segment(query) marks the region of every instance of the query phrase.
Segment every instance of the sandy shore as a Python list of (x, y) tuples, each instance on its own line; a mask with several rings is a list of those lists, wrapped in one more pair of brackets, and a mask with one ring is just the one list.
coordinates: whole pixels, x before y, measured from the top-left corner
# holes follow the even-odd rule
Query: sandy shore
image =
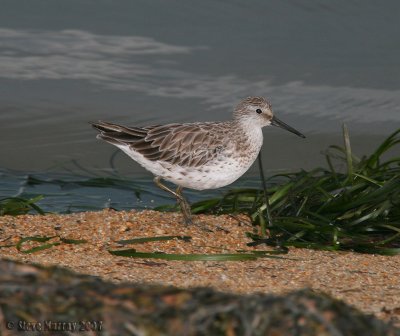
[[(393, 257), (352, 253), (317, 251), (293, 248), (280, 259), (265, 258), (248, 261), (198, 261), (194, 262), (139, 259), (115, 256), (109, 253), (109, 249), (122, 248), (116, 241), (124, 239), (168, 235), (184, 235), (192, 237), (191, 241), (172, 240), (124, 246), (143, 252), (190, 253), (234, 253), (240, 250), (255, 250), (245, 245), (250, 241), (244, 234), (253, 230), (246, 217), (235, 218), (228, 216), (196, 216), (196, 220), (201, 222), (211, 228), (220, 227), (212, 232), (207, 232), (196, 226), (188, 227), (181, 224), (181, 215), (176, 213), (164, 213), (152, 211), (140, 211), (120, 212), (105, 210), (100, 212), (89, 212), (66, 215), (29, 215), (14, 217), (8, 216), (0, 217), (0, 246), (16, 244), (21, 237), (36, 236), (58, 236), (48, 242), (59, 242), (60, 238), (88, 240), (83, 244), (61, 244), (48, 249), (29, 254), (25, 254), (12, 247), (4, 247), (0, 249), (1, 256), (11, 259), (42, 264), (63, 266), (78, 272), (98, 276), (104, 279), (117, 282), (124, 281), (143, 283), (153, 283), (183, 287), (209, 286), (222, 291), (238, 293), (252, 293), (256, 292), (280, 294), (306, 287), (325, 292), (352, 305), (366, 313), (400, 324), (400, 256)], [(39, 244), (28, 241), (22, 248), (26, 249)]]

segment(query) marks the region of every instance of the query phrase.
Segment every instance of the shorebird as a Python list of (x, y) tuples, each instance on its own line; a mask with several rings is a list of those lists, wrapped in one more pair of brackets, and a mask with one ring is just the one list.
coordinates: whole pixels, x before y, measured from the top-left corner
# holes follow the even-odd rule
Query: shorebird
[[(100, 132), (97, 137), (119, 148), (146, 169), (155, 175), (154, 181), (157, 186), (175, 196), (180, 207), (186, 224), (192, 223), (190, 206), (182, 194), (182, 188), (188, 188), (197, 190), (214, 189), (229, 185), (243, 175), (250, 167), (256, 159), (263, 144), (262, 127), (270, 125), (278, 126), (304, 138), (303, 134), (291, 127), (274, 116), (270, 102), (266, 99), (261, 97), (248, 97), (240, 102), (234, 110), (232, 120), (219, 122), (174, 123), (163, 125), (155, 125), (144, 127), (129, 127), (101, 121), (91, 125)], [(175, 192), (162, 183), (162, 179), (173, 183), (178, 186)]]

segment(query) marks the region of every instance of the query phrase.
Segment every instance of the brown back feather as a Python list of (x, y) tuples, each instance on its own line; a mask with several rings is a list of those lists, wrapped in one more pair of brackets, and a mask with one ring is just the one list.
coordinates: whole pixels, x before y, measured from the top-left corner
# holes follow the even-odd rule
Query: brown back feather
[(192, 166), (197, 167), (216, 157), (221, 150), (221, 138), (224, 137), (222, 123), (203, 123), (181, 124), (158, 125), (141, 128), (139, 127), (126, 127), (110, 123), (100, 122), (92, 125), (100, 132), (99, 136), (103, 139), (115, 145), (120, 144), (125, 145), (138, 152), (151, 161), (159, 160), (165, 162), (182, 166)]

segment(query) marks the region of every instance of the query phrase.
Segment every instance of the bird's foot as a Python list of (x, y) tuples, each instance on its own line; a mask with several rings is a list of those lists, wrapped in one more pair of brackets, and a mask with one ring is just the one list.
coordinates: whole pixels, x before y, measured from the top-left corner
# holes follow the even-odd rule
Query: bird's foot
[(213, 230), (208, 226), (205, 224), (201, 222), (195, 222), (195, 225), (201, 229), (202, 231), (209, 232), (214, 232), (214, 230)]
[(202, 230), (202, 231), (209, 232), (215, 232), (205, 224), (197, 220), (194, 220), (192, 216), (188, 217), (185, 216), (185, 214), (183, 214), (183, 224), (186, 226), (195, 226)]

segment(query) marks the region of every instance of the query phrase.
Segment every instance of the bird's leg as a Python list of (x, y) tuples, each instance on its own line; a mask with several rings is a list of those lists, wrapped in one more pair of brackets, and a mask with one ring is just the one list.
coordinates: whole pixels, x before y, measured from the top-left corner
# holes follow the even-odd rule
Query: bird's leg
[(176, 197), (178, 203), (179, 203), (182, 213), (184, 217), (185, 224), (190, 225), (188, 224), (192, 224), (190, 206), (182, 194), (182, 188), (180, 187), (177, 188), (176, 192), (175, 192), (163, 184), (161, 182), (161, 177), (158, 176), (154, 178), (154, 183), (161, 189), (170, 193)]
[(191, 209), (191, 208), (189, 204), (185, 198), (182, 193), (182, 187), (180, 186), (178, 186), (176, 190), (176, 193), (179, 197), (177, 199), (184, 217), (185, 223), (188, 225), (193, 224), (192, 220)]
[(191, 209), (190, 205), (185, 198), (182, 193), (182, 189), (184, 189), (180, 186), (178, 186), (176, 190), (176, 193), (179, 197), (177, 199), (184, 217), (185, 223), (188, 225), (194, 224), (204, 231), (209, 232), (213, 232), (213, 230), (208, 227), (204, 224), (200, 222), (197, 222), (197, 221), (193, 223), (192, 218)]

